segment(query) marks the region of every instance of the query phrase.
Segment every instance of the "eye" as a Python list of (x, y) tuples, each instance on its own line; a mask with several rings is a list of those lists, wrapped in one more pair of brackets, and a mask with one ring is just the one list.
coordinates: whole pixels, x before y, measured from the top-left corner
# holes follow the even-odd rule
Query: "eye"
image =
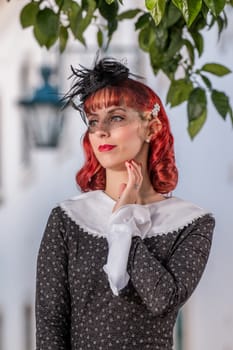
[(98, 120), (92, 119), (93, 120), (88, 120), (88, 127), (91, 128), (95, 127), (98, 123)]
[(115, 115), (111, 117), (111, 121), (116, 122), (120, 122), (124, 120), (124, 117), (123, 117), (119, 115)]

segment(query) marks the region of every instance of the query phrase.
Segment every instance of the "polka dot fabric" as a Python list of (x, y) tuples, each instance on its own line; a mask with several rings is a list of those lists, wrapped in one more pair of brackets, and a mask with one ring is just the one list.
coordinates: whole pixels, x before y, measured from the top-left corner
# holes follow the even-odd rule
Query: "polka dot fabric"
[(174, 232), (143, 239), (137, 236), (133, 238), (128, 261), (129, 283), (117, 297), (113, 295), (103, 268), (107, 258), (108, 246), (106, 238), (93, 236), (79, 227), (61, 208), (57, 207), (52, 211), (40, 246), (37, 265), (36, 318), (36, 332), (37, 350), (146, 350), (171, 350), (173, 342), (173, 330), (178, 310), (191, 294), (198, 283), (205, 267), (209, 254), (214, 224), (214, 219), (209, 214), (197, 219), (186, 227)]

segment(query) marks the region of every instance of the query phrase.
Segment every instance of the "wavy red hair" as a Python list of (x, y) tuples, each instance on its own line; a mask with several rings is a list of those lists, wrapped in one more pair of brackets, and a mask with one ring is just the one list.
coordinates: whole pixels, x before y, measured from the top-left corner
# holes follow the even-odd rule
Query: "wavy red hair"
[[(138, 81), (131, 79), (127, 79), (117, 85), (106, 87), (97, 91), (87, 98), (84, 104), (84, 109), (86, 113), (97, 110), (99, 108), (114, 106), (125, 105), (134, 109), (141, 113), (151, 112), (156, 102), (160, 105), (160, 109), (158, 116), (161, 123), (161, 127), (151, 139), (150, 144), (148, 158), (148, 170), (151, 182), (153, 187), (156, 192), (164, 194), (171, 192), (176, 187), (178, 179), (178, 173), (175, 162), (174, 149), (174, 140), (170, 128), (169, 121), (161, 101), (157, 94), (146, 85)], [(85, 156), (85, 162), (83, 166), (76, 175), (76, 180), (81, 189), (85, 192), (93, 190), (104, 190), (106, 181), (105, 174), (105, 170), (96, 159), (90, 144), (88, 130), (83, 137), (83, 145)]]

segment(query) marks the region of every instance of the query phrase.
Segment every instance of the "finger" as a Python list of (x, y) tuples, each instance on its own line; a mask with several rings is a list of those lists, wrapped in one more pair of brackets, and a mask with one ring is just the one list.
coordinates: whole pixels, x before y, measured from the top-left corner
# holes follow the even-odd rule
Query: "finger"
[(141, 172), (138, 165), (134, 162), (132, 160), (131, 164), (133, 176), (132, 175), (132, 180), (134, 183), (134, 187), (135, 189), (139, 189), (139, 188), (141, 184)]
[(133, 188), (133, 187), (137, 180), (137, 175), (134, 167), (132, 163), (127, 161), (126, 164), (126, 166), (128, 174), (128, 180), (127, 187)]
[(142, 164), (140, 163), (138, 163), (134, 160), (132, 160), (131, 163), (132, 164), (134, 168), (137, 173), (137, 176), (138, 174), (141, 178), (142, 174)]
[(120, 185), (118, 194), (118, 198), (120, 198), (125, 189), (127, 185), (125, 183), (121, 183)]
[[(131, 162), (126, 161), (125, 164), (128, 174), (128, 180), (127, 184), (123, 183), (119, 186), (119, 197), (114, 206), (113, 211), (113, 212), (120, 208), (122, 206), (128, 204), (134, 204), (137, 202), (138, 190), (139, 188), (137, 182), (139, 178), (137, 174), (137, 170), (134, 168), (136, 167), (129, 163)], [(137, 184), (137, 187), (134, 186)], [(141, 182), (140, 185), (141, 187)]]
[(135, 183), (141, 186), (143, 180), (142, 169), (141, 164), (139, 164), (133, 160), (132, 159), (131, 164), (133, 167), (134, 174), (135, 178)]

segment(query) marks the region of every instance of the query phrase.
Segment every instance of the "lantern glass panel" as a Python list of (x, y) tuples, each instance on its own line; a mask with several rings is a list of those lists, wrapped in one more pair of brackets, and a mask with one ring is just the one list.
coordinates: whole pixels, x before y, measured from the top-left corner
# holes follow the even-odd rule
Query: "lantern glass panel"
[(30, 112), (28, 116), (29, 127), (31, 131), (33, 142), (37, 147), (54, 147), (58, 146), (60, 136), (63, 124), (63, 115), (61, 111), (60, 112), (60, 107), (56, 108), (50, 104), (35, 104), (30, 107)]

